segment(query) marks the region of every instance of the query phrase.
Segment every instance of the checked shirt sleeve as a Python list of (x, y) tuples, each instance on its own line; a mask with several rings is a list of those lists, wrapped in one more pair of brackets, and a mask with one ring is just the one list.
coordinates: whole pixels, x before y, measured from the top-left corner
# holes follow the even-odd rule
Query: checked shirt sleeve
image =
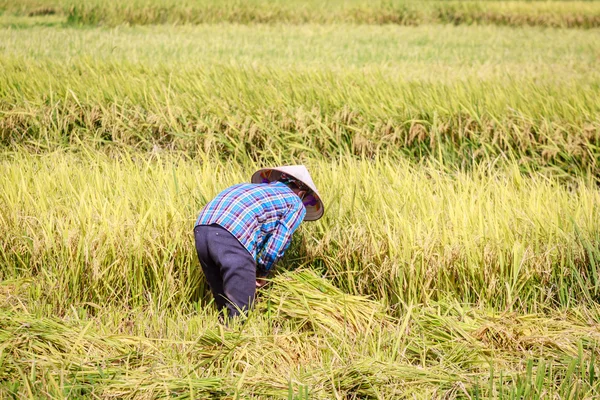
[(303, 219), (306, 211), (301, 202), (297, 207), (289, 209), (287, 213), (279, 220), (276, 228), (265, 245), (258, 261), (258, 264), (267, 272), (271, 270), (273, 266), (284, 253), (290, 245), (293, 232), (298, 228)]

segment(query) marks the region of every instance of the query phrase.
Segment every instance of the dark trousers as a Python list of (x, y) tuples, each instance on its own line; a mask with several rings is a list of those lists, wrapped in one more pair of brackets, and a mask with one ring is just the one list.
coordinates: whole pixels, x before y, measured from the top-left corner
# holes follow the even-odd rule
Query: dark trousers
[(227, 309), (229, 317), (237, 316), (240, 312), (245, 313), (253, 304), (256, 288), (256, 263), (252, 256), (240, 242), (227, 230), (216, 224), (210, 225), (199, 225), (194, 228), (195, 244), (199, 260), (219, 310), (222, 314)]

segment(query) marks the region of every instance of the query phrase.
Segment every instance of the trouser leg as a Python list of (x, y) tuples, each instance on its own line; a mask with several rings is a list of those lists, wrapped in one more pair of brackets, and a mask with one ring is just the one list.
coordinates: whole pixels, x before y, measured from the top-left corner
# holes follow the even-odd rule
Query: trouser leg
[(199, 261), (212, 293), (216, 304), (220, 312), (223, 312), (227, 303), (225, 293), (223, 289), (223, 283), (219, 267), (212, 259), (209, 253), (208, 246), (208, 242), (210, 226), (202, 225), (194, 227), (195, 245)]
[(212, 226), (209, 231), (208, 248), (211, 258), (219, 268), (222, 281), (222, 286), (224, 294), (227, 299), (226, 306), (229, 312), (230, 317), (238, 316), (240, 312), (245, 313), (251, 307), (254, 300), (256, 288), (256, 264), (253, 258), (243, 245), (229, 232), (225, 229), (219, 226)]

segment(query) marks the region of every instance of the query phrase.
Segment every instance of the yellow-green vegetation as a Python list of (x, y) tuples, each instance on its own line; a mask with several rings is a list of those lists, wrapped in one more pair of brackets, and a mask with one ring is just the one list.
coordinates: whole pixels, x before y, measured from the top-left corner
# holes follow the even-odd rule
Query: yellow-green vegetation
[(600, 4), (595, 1), (472, 1), (437, 0), (424, 1), (412, 0), (330, 0), (326, 2), (315, 0), (252, 0), (248, 1), (232, 0), (140, 0), (125, 2), (108, 2), (100, 0), (81, 1), (73, 0), (0, 0), (0, 10), (9, 15), (33, 17), (46, 16), (60, 16), (60, 21), (54, 18), (50, 20), (77, 25), (106, 25), (111, 26), (123, 24), (141, 25), (150, 24), (196, 24), (224, 22), (249, 24), (262, 23), (282, 23), (293, 24), (316, 23), (324, 24), (335, 23), (417, 25), (430, 23), (463, 24), (489, 24), (513, 26), (535, 26), (581, 28), (600, 27)]
[[(0, 398), (96, 398), (481, 399), (594, 399), (600, 397), (600, 87), (600, 3), (567, 1), (405, 2), (255, 0), (244, 2), (147, 0), (125, 3), (65, 0), (0, 1)], [(326, 202), (326, 214), (319, 222), (303, 224), (269, 284), (259, 292), (255, 311), (228, 327), (220, 325), (195, 254), (192, 231), (199, 208), (226, 186), (245, 181), (259, 166), (306, 163)]]
[(76, 141), (129, 145), (146, 150), (159, 146), (195, 154), (212, 149), (226, 156), (273, 159), (273, 154), (288, 157), (335, 157), (341, 152), (370, 157), (382, 153), (420, 158), (428, 156), (457, 166), (498, 158), (518, 161), (525, 167), (569, 174), (585, 173), (600, 174), (600, 110), (599, 34), (578, 30), (520, 30), (492, 27), (354, 27), (350, 26), (255, 27), (220, 25), (201, 27), (122, 28), (85, 30), (29, 27), (26, 31), (8, 29), (1, 33), (4, 50), (0, 72), (0, 101), (4, 109), (0, 122), (0, 142), (5, 145), (26, 143), (35, 147), (69, 146)]
[[(484, 163), (468, 173), (448, 173), (435, 165), (414, 167), (405, 161), (367, 160), (357, 161), (345, 158), (336, 162), (312, 161), (307, 163), (328, 202), (327, 214), (319, 224), (305, 224), (288, 256), (289, 266), (312, 265), (349, 293), (375, 296), (390, 306), (448, 298), (505, 309), (537, 310), (541, 307), (597, 299), (600, 292), (599, 267), (589, 262), (599, 256), (591, 246), (600, 236), (600, 197), (594, 181), (579, 179), (566, 186), (542, 176), (523, 177), (517, 165), (499, 171)], [(24, 155), (19, 151), (2, 162), (0, 207), (3, 211), (0, 227), (5, 234), (1, 256), (8, 268), (3, 273), (12, 279), (42, 272), (46, 285), (53, 289), (39, 294), (58, 311), (68, 310), (70, 301), (135, 305), (148, 303), (147, 293), (152, 293), (152, 301), (162, 306), (179, 306), (197, 293), (201, 273), (196, 264), (190, 236), (198, 209), (225, 187), (249, 179), (250, 172), (258, 168), (254, 163), (216, 161), (216, 153), (189, 160), (159, 153), (149, 156), (125, 154), (100, 155), (95, 152), (79, 155), (56, 153), (40, 156)]]
[(575, 308), (555, 315), (502, 313), (445, 302), (405, 307), (399, 319), (388, 317), (381, 303), (358, 296), (347, 295), (313, 272), (299, 271), (278, 276), (263, 294), (257, 310), (244, 325), (223, 328), (211, 310), (171, 309), (148, 307), (144, 310), (88, 305), (73, 307), (61, 319), (34, 316), (40, 305), (24, 303), (16, 293), (31, 291), (27, 283), (4, 282), (0, 287), (0, 337), (3, 351), (2, 370), (5, 393), (18, 392), (24, 397), (39, 394), (45, 397), (136, 398), (286, 398), (290, 399), (335, 398), (597, 398), (597, 346), (600, 336), (597, 326), (590, 326), (589, 320), (598, 320), (598, 312)]
[(298, 392), (311, 398), (443, 396), (456, 397), (477, 393), (481, 397), (554, 395), (594, 399), (599, 389), (595, 376), (598, 345), (600, 238), (600, 195), (594, 182), (578, 179), (570, 188), (542, 176), (524, 177), (517, 167), (500, 170), (485, 164), (468, 173), (450, 173), (435, 165), (412, 166), (408, 161), (363, 160), (311, 161), (309, 165), (328, 202), (328, 211), (322, 222), (302, 227), (280, 268), (295, 271), (276, 278), (262, 294), (257, 308), (246, 325), (223, 331), (212, 308), (204, 309), (209, 299), (195, 257), (190, 233), (197, 208), (224, 186), (245, 180), (256, 164), (215, 161), (215, 154), (193, 159), (160, 153), (145, 155), (114, 152), (110, 156), (80, 149), (84, 154), (56, 153), (29, 156), (25, 151), (4, 155), (0, 199), (2, 240), (1, 255), (5, 293), (3, 301), (3, 378), (6, 392), (41, 393), (136, 397), (229, 395), (282, 397)]

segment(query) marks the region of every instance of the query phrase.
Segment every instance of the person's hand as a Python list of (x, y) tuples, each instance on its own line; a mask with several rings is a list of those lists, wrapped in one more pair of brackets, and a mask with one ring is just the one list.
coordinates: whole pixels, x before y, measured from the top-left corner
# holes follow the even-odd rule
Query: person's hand
[(256, 281), (256, 288), (261, 288), (266, 285), (267, 282), (268, 281), (263, 278), (257, 278)]

